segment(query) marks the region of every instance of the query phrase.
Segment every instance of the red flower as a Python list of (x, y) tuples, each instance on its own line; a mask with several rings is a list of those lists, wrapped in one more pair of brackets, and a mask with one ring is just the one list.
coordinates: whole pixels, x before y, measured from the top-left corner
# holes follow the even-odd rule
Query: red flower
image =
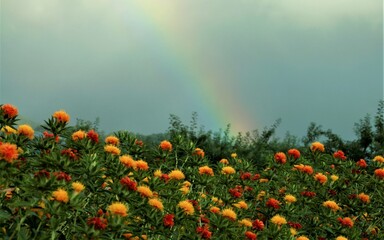
[(5, 104), (1, 106), (1, 109), (4, 114), (6, 118), (13, 118), (17, 116), (18, 114), (18, 109), (14, 106), (10, 104)]
[(250, 231), (246, 231), (245, 234), (246, 238), (250, 240), (256, 240), (257, 239), (257, 235), (254, 233)]
[(258, 219), (256, 219), (252, 224), (252, 228), (257, 230), (261, 230), (260, 231), (264, 229), (264, 225), (263, 221), (262, 221)]
[(92, 142), (97, 143), (98, 143), (99, 139), (99, 137), (98, 133), (93, 130), (89, 130), (91, 131), (88, 131), (87, 135), (87, 139), (88, 137)]
[(289, 226), (298, 230), (302, 228), (302, 225), (300, 223), (290, 222), (289, 220), (288, 224)]
[(374, 173), (378, 178), (383, 179), (384, 179), (384, 169), (376, 169), (374, 172)]
[(170, 178), (168, 174), (162, 174), (160, 178), (166, 182), (168, 182)]
[(347, 217), (343, 218), (339, 217), (337, 220), (339, 221), (341, 225), (347, 227), (352, 228), (354, 224), (354, 223), (351, 218)]
[(332, 190), (332, 189), (328, 191), (329, 194), (333, 196), (337, 195), (337, 191), (336, 190)]
[(3, 159), (8, 162), (11, 163), (18, 158), (18, 152), (17, 147), (15, 144), (5, 143), (1, 143), (0, 141), (0, 160)]
[(56, 172), (55, 171), (54, 176), (56, 176), (56, 179), (59, 180), (65, 180), (66, 182), (70, 182), (71, 180), (71, 176), (64, 172)]
[(345, 156), (343, 151), (339, 150), (333, 154), (334, 157), (341, 160), (345, 160), (346, 158), (346, 156)]
[(136, 139), (134, 144), (138, 146), (142, 147), (144, 143), (142, 142), (144, 141), (138, 140)]
[(308, 191), (304, 191), (300, 193), (302, 194), (300, 195), (307, 197), (315, 197), (316, 195), (316, 193), (314, 192)]
[(252, 180), (256, 180), (260, 179), (260, 174), (254, 174), (254, 177), (253, 175)]
[(234, 197), (236, 198), (240, 198), (242, 196), (242, 192), (239, 192), (241, 191), (237, 188), (231, 188), (233, 189), (229, 189), (229, 193)]
[(77, 150), (75, 149), (67, 148), (69, 149), (64, 149), (61, 151), (61, 155), (67, 156), (71, 159), (73, 160), (77, 160), (78, 158), (77, 154)]
[(357, 194), (350, 194), (348, 197), (348, 199), (356, 199), (357, 198)]
[(87, 223), (89, 226), (93, 226), (95, 229), (100, 230), (106, 229), (107, 225), (107, 219), (102, 218), (98, 217), (92, 217), (87, 220)]
[(271, 198), (267, 200), (266, 205), (267, 207), (271, 207), (275, 209), (279, 209), (280, 207), (280, 202), (277, 200), (273, 198)]
[(285, 164), (286, 162), (286, 157), (285, 153), (281, 152), (279, 152), (275, 154), (274, 157), (275, 161), (278, 163)]
[(203, 223), (208, 223), (211, 221), (203, 215), (200, 216), (200, 221)]
[(42, 169), (44, 170), (41, 170), (35, 173), (34, 176), (35, 177), (44, 177), (49, 178), (50, 176), (50, 172), (46, 171), (48, 170)]
[(360, 160), (356, 162), (356, 165), (362, 168), (366, 168), (368, 166), (365, 160), (364, 159), (360, 159)]
[(246, 180), (251, 178), (251, 173), (247, 172), (246, 173), (242, 173), (240, 177), (242, 180)]
[(295, 149), (292, 149), (288, 150), (288, 155), (292, 156), (294, 159), (298, 159), (300, 156), (301, 155), (299, 150)]
[(172, 214), (166, 214), (163, 219), (163, 223), (165, 227), (170, 227), (174, 226), (174, 215)]
[(212, 232), (209, 231), (209, 227), (206, 223), (205, 225), (197, 227), (196, 230), (197, 233), (200, 234), (203, 239), (210, 239), (212, 235)]
[(133, 180), (132, 180), (127, 176), (125, 177), (123, 177), (120, 181), (121, 185), (125, 186), (126, 187), (131, 190), (136, 191), (137, 189), (137, 183)]

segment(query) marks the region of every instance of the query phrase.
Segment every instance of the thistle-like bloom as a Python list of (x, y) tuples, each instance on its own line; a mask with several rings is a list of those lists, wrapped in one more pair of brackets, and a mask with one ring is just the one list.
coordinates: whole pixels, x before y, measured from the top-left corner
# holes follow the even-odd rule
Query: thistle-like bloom
[(375, 156), (373, 160), (373, 161), (381, 163), (384, 163), (384, 157), (380, 155), (376, 156)]
[(97, 230), (101, 230), (106, 229), (107, 225), (107, 219), (99, 217), (92, 217), (87, 220), (87, 225), (92, 226)]
[(346, 157), (343, 151), (339, 150), (333, 154), (334, 158), (342, 160), (345, 160), (346, 158)]
[(264, 225), (263, 221), (262, 221), (258, 219), (256, 219), (252, 224), (252, 228), (257, 230), (262, 231), (264, 229)]
[(138, 160), (137, 162), (136, 160), (136, 168), (140, 170), (144, 170), (145, 171), (149, 169), (148, 163), (146, 161), (142, 160)]
[(337, 220), (339, 221), (341, 225), (347, 227), (352, 228), (354, 224), (354, 223), (351, 218), (347, 217), (343, 218), (339, 217)]
[(231, 219), (229, 220), (235, 221), (237, 217), (236, 213), (231, 209), (229, 208), (225, 208), (227, 209), (224, 209), (221, 211), (221, 215), (226, 218)]
[(293, 203), (297, 201), (296, 197), (292, 195), (289, 194), (285, 196), (284, 199), (287, 203)]
[(94, 143), (98, 143), (99, 141), (99, 136), (97, 132), (92, 129), (93, 130), (89, 130), (87, 134), (87, 138), (91, 140)]
[(203, 167), (199, 167), (199, 174), (201, 175), (205, 174), (207, 175), (214, 176), (214, 174), (213, 169), (207, 166), (201, 166)]
[(205, 154), (205, 153), (202, 149), (198, 148), (196, 148), (193, 153), (193, 155), (200, 156), (198, 157), (204, 158)]
[(86, 138), (86, 133), (84, 131), (80, 130), (77, 131), (72, 134), (72, 140), (75, 141), (81, 140), (85, 138)]
[(113, 155), (120, 155), (121, 150), (115, 146), (113, 145), (106, 145), (104, 148), (105, 152), (111, 153)]
[(61, 122), (68, 123), (70, 120), (70, 116), (63, 110), (59, 110), (61, 111), (57, 111), (51, 116), (54, 118), (59, 122)]
[(123, 155), (119, 157), (120, 162), (125, 166), (129, 168), (136, 168), (136, 161), (134, 161), (132, 157), (129, 155)]
[(184, 195), (185, 195), (189, 193), (190, 189), (187, 187), (184, 186), (179, 189)]
[(138, 186), (136, 191), (140, 193), (142, 197), (143, 196), (144, 197), (148, 197), (148, 198), (153, 196), (153, 193), (148, 186)]
[(269, 207), (276, 209), (279, 209), (280, 207), (280, 202), (277, 200), (273, 198), (269, 198), (266, 203), (266, 206)]
[(159, 169), (158, 169), (154, 171), (154, 177), (156, 177), (160, 178), (162, 175), (163, 174), (161, 170)]
[(73, 182), (72, 185), (73, 190), (78, 193), (79, 193), (85, 189), (85, 187), (82, 183), (78, 182)]
[(214, 206), (212, 207), (211, 207), (209, 211), (213, 213), (219, 213), (220, 212), (220, 208)]
[(285, 224), (287, 224), (287, 223), (286, 219), (282, 216), (278, 215), (276, 215), (271, 218), (271, 222), (276, 225), (281, 226)]
[(324, 145), (322, 143), (318, 142), (313, 142), (315, 143), (312, 143), (310, 148), (312, 152), (318, 151), (323, 152), (325, 151)]
[(172, 151), (172, 145), (169, 141), (165, 140), (161, 142), (159, 146), (161, 150), (166, 151), (170, 151), (168, 152)]
[(360, 159), (360, 160), (356, 162), (356, 165), (362, 168), (366, 168), (368, 166), (365, 160), (364, 159)]
[(112, 203), (108, 208), (109, 211), (114, 215), (119, 215), (123, 217), (127, 216), (128, 207), (124, 204), (120, 202), (114, 202), (116, 203)]
[(319, 183), (324, 184), (326, 183), (328, 178), (324, 174), (320, 173), (317, 173), (314, 177), (316, 181), (321, 182)]
[(120, 143), (119, 138), (118, 138), (115, 136), (109, 136), (105, 138), (105, 143), (108, 145), (113, 145), (118, 146)]
[(229, 163), (230, 162), (226, 159), (222, 159), (221, 158), (220, 163), (228, 165)]
[(18, 109), (14, 106), (10, 104), (5, 104), (1, 106), (1, 109), (3, 113), (6, 118), (13, 118), (17, 116), (18, 114)]
[(245, 234), (246, 238), (249, 240), (256, 240), (257, 239), (257, 235), (254, 233), (250, 231), (246, 231)]
[(156, 198), (153, 198), (149, 200), (148, 203), (151, 206), (161, 211), (163, 211), (163, 205), (161, 201), (160, 200)]
[(376, 169), (374, 172), (375, 176), (381, 179), (384, 179), (384, 168), (380, 169)]
[(275, 154), (274, 157), (274, 158), (277, 163), (284, 164), (286, 163), (286, 157), (285, 153), (281, 152), (279, 152)]
[(370, 202), (370, 198), (369, 195), (368, 195), (364, 193), (360, 193), (357, 197), (364, 203), (368, 203)]
[(17, 131), (19, 135), (23, 135), (29, 138), (29, 139), (33, 139), (34, 137), (34, 130), (29, 125), (25, 124), (19, 126)]
[(53, 192), (52, 195), (55, 200), (61, 202), (67, 203), (69, 201), (69, 197), (67, 191), (64, 190), (60, 188), (59, 189)]
[(171, 171), (168, 175), (168, 176), (170, 179), (181, 180), (185, 178), (185, 176), (183, 172), (179, 170), (175, 170)]
[(178, 207), (182, 209), (183, 210), (185, 214), (189, 215), (193, 215), (195, 210), (194, 209), (193, 204), (186, 200), (182, 201), (181, 200), (178, 204)]
[(15, 144), (5, 143), (0, 143), (0, 160), (3, 159), (8, 162), (11, 163), (18, 158), (18, 154), (19, 155), (17, 146)]
[(133, 180), (128, 177), (130, 176), (127, 176), (123, 177), (120, 181), (121, 185), (125, 186), (126, 187), (131, 190), (136, 191), (137, 189), (137, 185), (136, 181)]
[(289, 149), (288, 151), (288, 155), (292, 156), (295, 160), (296, 159), (300, 158), (300, 154), (301, 155), (299, 150), (295, 149)]
[(165, 227), (172, 227), (174, 224), (174, 215), (172, 214), (166, 214), (163, 219), (163, 223)]
[(237, 207), (235, 208), (244, 209), (248, 209), (248, 204), (244, 201), (238, 201), (240, 202), (233, 204), (233, 206)]
[(336, 211), (340, 209), (340, 208), (336, 202), (334, 201), (333, 201), (327, 200), (329, 201), (325, 201), (323, 204), (323, 206), (329, 208), (333, 211)]
[(225, 167), (223, 167), (221, 172), (223, 173), (221, 174), (227, 174), (225, 175), (234, 174), (236, 173), (236, 171), (233, 167), (227, 166)]
[(247, 227), (252, 227), (252, 221), (248, 219), (243, 219), (239, 221), (239, 224)]

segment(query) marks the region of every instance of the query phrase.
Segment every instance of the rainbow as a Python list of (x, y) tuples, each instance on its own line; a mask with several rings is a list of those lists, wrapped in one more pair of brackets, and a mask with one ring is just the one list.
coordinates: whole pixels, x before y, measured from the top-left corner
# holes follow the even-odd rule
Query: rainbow
[[(244, 107), (246, 104), (242, 103), (233, 93), (235, 78), (227, 71), (219, 67), (220, 63), (204, 63), (200, 57), (197, 61), (193, 49), (184, 45), (186, 34), (194, 34), (193, 28), (186, 31), (181, 31), (178, 22), (181, 18), (180, 13), (188, 10), (182, 9), (181, 2), (173, 2), (169, 5), (162, 1), (157, 2), (140, 0), (136, 1), (119, 2), (115, 9), (123, 19), (124, 24), (129, 24), (129, 28), (134, 28), (146, 35), (153, 45), (154, 38), (158, 47), (158, 52), (155, 53), (168, 68), (171, 66), (176, 72), (179, 79), (194, 92), (195, 100), (201, 102), (205, 109), (196, 109), (200, 116), (207, 119), (212, 126), (224, 129), (228, 123), (231, 123), (231, 130), (237, 132), (244, 132), (256, 129), (256, 124)], [(121, 6), (123, 3), (128, 5)]]

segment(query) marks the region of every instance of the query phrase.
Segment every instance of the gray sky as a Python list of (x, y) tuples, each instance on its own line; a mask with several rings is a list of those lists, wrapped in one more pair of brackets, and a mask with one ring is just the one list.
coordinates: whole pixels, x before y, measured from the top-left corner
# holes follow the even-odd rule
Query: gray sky
[(379, 100), (383, 98), (383, 2), (379, 0), (322, 0), (283, 0), (227, 1), (221, 0), (165, 1), (48, 0), (1, 0), (1, 60), (0, 103), (14, 103), (19, 109), (21, 114), (39, 123), (48, 118), (56, 110), (65, 109), (72, 117), (93, 120), (99, 115), (102, 129), (108, 132), (123, 129), (146, 134), (166, 131), (169, 114), (176, 114), (188, 123), (193, 110), (198, 112), (200, 121), (207, 129), (218, 130), (231, 122), (234, 131), (246, 131), (271, 125), (278, 117), (283, 119), (278, 133), (282, 135), (287, 131), (302, 137), (311, 120), (347, 138), (353, 137), (353, 124), (367, 113), (374, 114)]

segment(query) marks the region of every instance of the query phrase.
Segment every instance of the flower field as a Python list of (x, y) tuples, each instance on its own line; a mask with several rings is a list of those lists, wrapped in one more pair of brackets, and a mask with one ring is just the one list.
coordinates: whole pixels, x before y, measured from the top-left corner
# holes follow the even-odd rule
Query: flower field
[(371, 161), (352, 161), (340, 151), (327, 155), (323, 143), (315, 142), (302, 151), (293, 148), (286, 152), (277, 152), (266, 158), (262, 169), (251, 159), (245, 159), (235, 153), (217, 160), (207, 158), (203, 147), (198, 148), (194, 142), (181, 138), (171, 142), (165, 139), (154, 146), (148, 145), (128, 132), (120, 131), (101, 139), (95, 130), (85, 131), (69, 126), (70, 116), (63, 110), (52, 113), (42, 126), (46, 130), (40, 137), (29, 125), (17, 125), (18, 109), (14, 106), (5, 103), (0, 108), (0, 239), (282, 239), (313, 240), (330, 239), (384, 239), (384, 158), (378, 155)]

